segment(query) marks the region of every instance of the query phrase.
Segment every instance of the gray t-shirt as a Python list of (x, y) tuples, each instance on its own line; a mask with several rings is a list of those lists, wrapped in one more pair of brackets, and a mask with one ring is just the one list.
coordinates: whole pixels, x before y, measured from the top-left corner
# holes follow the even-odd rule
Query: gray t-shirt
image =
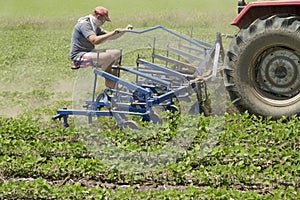
[(97, 28), (96, 33), (93, 30), (92, 24), (91, 23), (89, 19), (86, 19), (86, 20), (78, 22), (75, 26), (73, 31), (71, 43), (70, 52), (70, 57), (72, 60), (76, 57), (81, 56), (85, 53), (93, 51), (95, 47), (96, 46), (89, 41), (88, 41), (87, 37), (93, 34), (98, 35), (96, 36), (104, 34), (107, 32), (105, 30), (101, 28)]

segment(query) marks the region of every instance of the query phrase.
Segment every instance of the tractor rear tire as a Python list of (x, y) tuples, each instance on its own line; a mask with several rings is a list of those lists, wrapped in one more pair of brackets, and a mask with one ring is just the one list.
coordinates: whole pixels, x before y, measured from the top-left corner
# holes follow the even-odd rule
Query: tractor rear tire
[(240, 30), (240, 31), (233, 40), (227, 53), (226, 60), (226, 65), (224, 71), (224, 81), (232, 102), (241, 112), (248, 111), (249, 113), (277, 119), (283, 116), (290, 116), (296, 114), (300, 114), (300, 24), (300, 17), (285, 15), (274, 15), (262, 19), (258, 19), (246, 28)]

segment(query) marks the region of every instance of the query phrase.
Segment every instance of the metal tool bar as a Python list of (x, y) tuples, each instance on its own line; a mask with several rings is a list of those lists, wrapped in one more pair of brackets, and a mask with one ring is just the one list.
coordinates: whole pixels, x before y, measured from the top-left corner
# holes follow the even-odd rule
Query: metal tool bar
[(174, 63), (172, 64), (178, 65), (182, 67), (187, 67), (191, 69), (196, 69), (196, 67), (188, 63), (186, 63), (173, 59), (169, 57), (164, 56), (157, 54), (152, 54), (153, 57), (158, 59), (163, 60), (167, 62)]
[(171, 86), (171, 83), (163, 80), (159, 78), (143, 73), (142, 72), (129, 67), (123, 66), (122, 66), (119, 68), (125, 71), (127, 71), (140, 76), (156, 82), (166, 86), (169, 87)]
[(177, 77), (182, 79), (185, 80), (187, 79), (186, 76), (178, 72), (177, 71), (162, 67), (150, 62), (144, 60), (138, 59), (137, 58), (137, 63), (148, 66), (149, 67), (153, 68), (157, 70), (160, 70), (164, 72), (169, 74), (169, 75)]
[[(203, 59), (202, 59), (198, 56), (192, 54), (184, 51), (182, 50), (176, 49), (178, 48), (168, 47), (167, 49), (179, 55), (186, 57), (190, 59), (197, 60), (201, 62)], [(196, 67), (194, 66), (193, 66), (194, 68)]]
[(144, 94), (148, 96), (150, 96), (151, 92), (148, 92), (150, 91), (146, 89), (137, 85), (121, 79), (120, 78), (110, 74), (106, 72), (95, 69), (94, 72), (94, 73), (99, 75), (105, 78), (107, 78), (117, 83), (127, 87), (128, 89), (136, 91)]
[(136, 34), (140, 34), (152, 31), (157, 29), (161, 29), (166, 31), (167, 32), (171, 33), (173, 35), (191, 43), (200, 47), (210, 47), (211, 45), (211, 44), (198, 40), (192, 39), (184, 36), (172, 30), (160, 25), (157, 26), (153, 27), (152, 27), (142, 30), (125, 30), (125, 32), (135, 33)]

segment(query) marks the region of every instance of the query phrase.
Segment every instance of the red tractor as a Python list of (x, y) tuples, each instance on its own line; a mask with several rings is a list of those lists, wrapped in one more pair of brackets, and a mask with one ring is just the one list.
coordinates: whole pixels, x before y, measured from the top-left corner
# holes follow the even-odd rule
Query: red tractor
[(300, 0), (262, 1), (247, 3), (243, 0), (239, 0), (238, 5), (238, 15), (231, 24), (240, 28), (239, 32), (232, 41), (227, 54), (224, 80), (232, 102), (241, 111), (249, 111), (249, 113), (256, 114), (277, 119), (283, 116), (290, 116), (296, 114), (300, 114)]

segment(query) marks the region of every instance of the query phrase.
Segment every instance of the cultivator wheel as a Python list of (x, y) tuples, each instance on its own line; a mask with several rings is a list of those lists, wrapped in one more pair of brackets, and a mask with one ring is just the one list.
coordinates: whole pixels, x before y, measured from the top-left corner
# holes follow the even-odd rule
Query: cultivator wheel
[(232, 43), (227, 58), (227, 66), (225, 70), (225, 84), (230, 94), (232, 102), (238, 107), (240, 111), (244, 111), (248, 110), (250, 113), (257, 114), (264, 116), (271, 116), (276, 119), (282, 116), (288, 116), (300, 113), (300, 37), (299, 33), (300, 23), (300, 18), (295, 16), (281, 15), (275, 15), (264, 19), (258, 19), (247, 28), (240, 31)]
[(190, 113), (197, 114), (195, 113), (203, 114), (205, 116), (209, 116), (209, 113), (207, 109), (200, 103), (196, 102), (191, 108), (189, 111), (189, 113)]
[(168, 111), (172, 113), (173, 114), (180, 113), (180, 110), (177, 106), (173, 105), (167, 105), (169, 106), (165, 106), (165, 111)]
[(124, 128), (123, 126), (123, 129), (126, 128), (132, 129), (139, 130), (140, 128), (139, 124), (135, 121), (133, 120), (127, 120), (129, 121), (125, 121), (123, 124)]

